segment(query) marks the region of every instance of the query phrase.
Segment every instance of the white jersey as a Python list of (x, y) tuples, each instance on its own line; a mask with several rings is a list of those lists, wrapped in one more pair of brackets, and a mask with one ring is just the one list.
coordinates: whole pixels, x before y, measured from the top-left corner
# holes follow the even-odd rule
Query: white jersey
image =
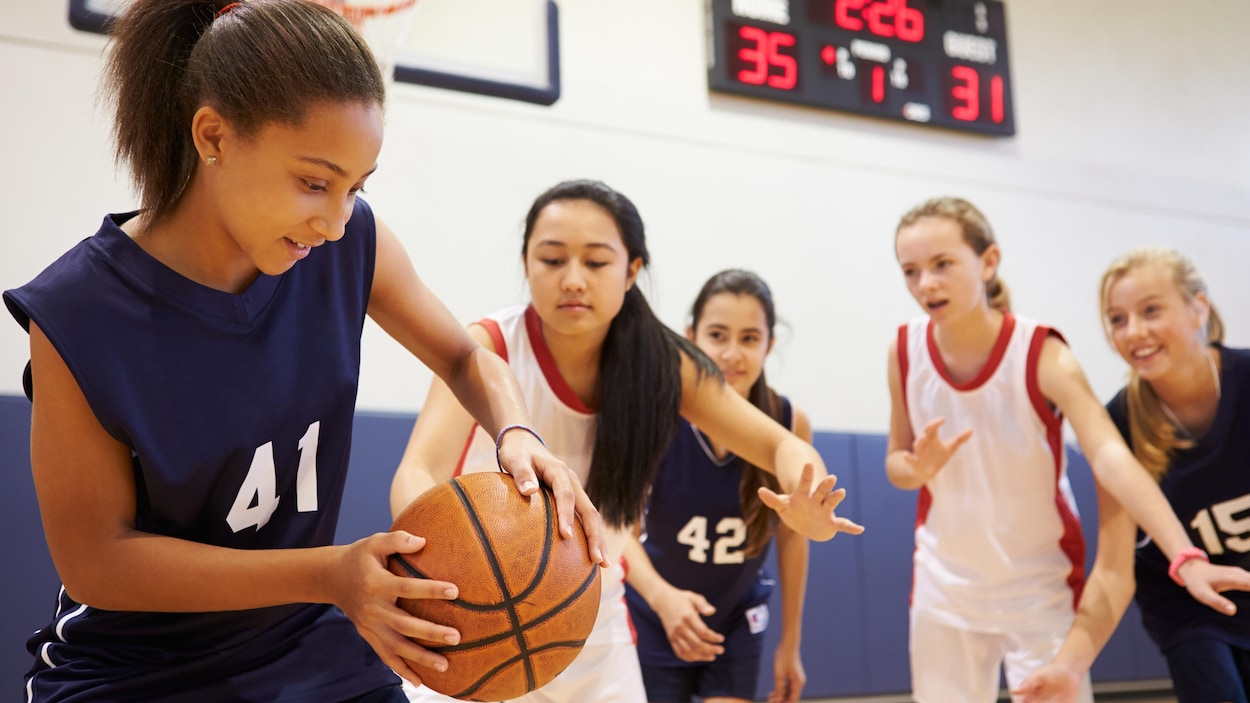
[(974, 380), (956, 384), (949, 376), (933, 338), (929, 317), (916, 318), (899, 328), (898, 351), (904, 404), (913, 434), (918, 437), (930, 420), (946, 418), (941, 434), (946, 440), (971, 427), (975, 433), (919, 493), (915, 539), (912, 609), (954, 627), (992, 633), (1048, 630), (1071, 620), (1083, 583), (1084, 546), (1074, 501), (1066, 475), (1061, 416), (1041, 394), (1036, 370), (1044, 340), (1057, 333), (1031, 320), (1006, 314), (1001, 333), (985, 366)]
[[(490, 335), (497, 354), (507, 362), (518, 381), (529, 410), (531, 421), (553, 454), (565, 462), (585, 485), (589, 474), (596, 427), (596, 415), (579, 400), (559, 373), (541, 332), (541, 321), (531, 306), (519, 305), (493, 313), (478, 322)], [(612, 567), (601, 571), (601, 602), (597, 620), (585, 646), (635, 642), (624, 598), (624, 571), (621, 560), (627, 532), (605, 526), (605, 541)], [(494, 437), (476, 425), (463, 452), (456, 474), (497, 470)]]

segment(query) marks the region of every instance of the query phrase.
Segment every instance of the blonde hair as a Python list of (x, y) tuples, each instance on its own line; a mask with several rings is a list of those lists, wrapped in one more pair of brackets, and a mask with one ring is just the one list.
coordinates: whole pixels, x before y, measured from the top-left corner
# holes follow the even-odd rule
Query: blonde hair
[[(1162, 478), (1174, 453), (1192, 447), (1193, 441), (1178, 434), (1178, 429), (1166, 415), (1152, 386), (1141, 378), (1135, 369), (1131, 369), (1126, 393), (1130, 438), (1134, 454), (1150, 474), (1157, 480)], [(1191, 260), (1176, 250), (1162, 247), (1144, 247), (1131, 250), (1112, 262), (1103, 275), (1100, 287), (1100, 314), (1105, 335), (1111, 342), (1112, 333), (1107, 315), (1110, 288), (1129, 273), (1140, 268), (1153, 265), (1165, 268), (1171, 275), (1172, 281), (1187, 303), (1192, 303), (1199, 293), (1209, 298), (1207, 286)], [(1209, 302), (1209, 313), (1206, 329), (1206, 342), (1211, 343), (1222, 343), (1224, 338), (1224, 326), (1215, 306)]]
[[(904, 227), (911, 225), (925, 217), (943, 217), (954, 221), (961, 229), (963, 241), (970, 246), (977, 255), (981, 255), (992, 245), (997, 243), (992, 228), (983, 213), (968, 201), (953, 197), (940, 197), (928, 200), (913, 208), (902, 217), (896, 229), (896, 233)], [(990, 307), (1005, 312), (1010, 312), (1010, 293), (996, 272), (986, 284), (987, 301)]]

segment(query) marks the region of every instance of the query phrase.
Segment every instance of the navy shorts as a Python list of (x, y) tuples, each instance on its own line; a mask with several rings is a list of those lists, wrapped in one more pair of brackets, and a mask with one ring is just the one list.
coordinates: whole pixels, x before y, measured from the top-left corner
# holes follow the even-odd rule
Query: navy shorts
[(407, 695), (403, 691), (401, 685), (397, 684), (382, 688), (345, 702), (346, 703), (408, 703)]
[(1179, 703), (1248, 703), (1247, 684), (1250, 680), (1250, 650), (1242, 649), (1217, 640), (1205, 639), (1186, 642), (1172, 647), (1165, 654), (1173, 681), (1173, 687)]
[(690, 703), (694, 698), (727, 697), (755, 700), (760, 658), (754, 657), (727, 659), (722, 657), (711, 662), (675, 667), (640, 665), (649, 703)]

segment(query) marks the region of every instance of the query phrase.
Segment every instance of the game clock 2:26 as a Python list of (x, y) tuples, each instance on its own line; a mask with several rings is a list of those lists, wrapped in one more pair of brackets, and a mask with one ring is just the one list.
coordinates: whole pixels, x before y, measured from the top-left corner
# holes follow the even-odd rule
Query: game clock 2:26
[(1003, 2), (996, 0), (707, 0), (709, 87), (715, 91), (836, 110), (991, 135), (1015, 134)]

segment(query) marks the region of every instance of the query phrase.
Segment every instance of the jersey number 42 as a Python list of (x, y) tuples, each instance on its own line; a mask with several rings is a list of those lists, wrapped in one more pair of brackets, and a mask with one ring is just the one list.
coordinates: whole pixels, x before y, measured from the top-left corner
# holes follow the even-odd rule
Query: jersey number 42
[(675, 539), (678, 543), (689, 546), (688, 558), (695, 563), (707, 563), (709, 546), (713, 548), (712, 564), (743, 564), (745, 552), (740, 549), (746, 539), (747, 534), (745, 522), (740, 517), (725, 517), (718, 521), (716, 527), (717, 538), (714, 545), (708, 538), (708, 517), (696, 515), (692, 517), (678, 533)]

